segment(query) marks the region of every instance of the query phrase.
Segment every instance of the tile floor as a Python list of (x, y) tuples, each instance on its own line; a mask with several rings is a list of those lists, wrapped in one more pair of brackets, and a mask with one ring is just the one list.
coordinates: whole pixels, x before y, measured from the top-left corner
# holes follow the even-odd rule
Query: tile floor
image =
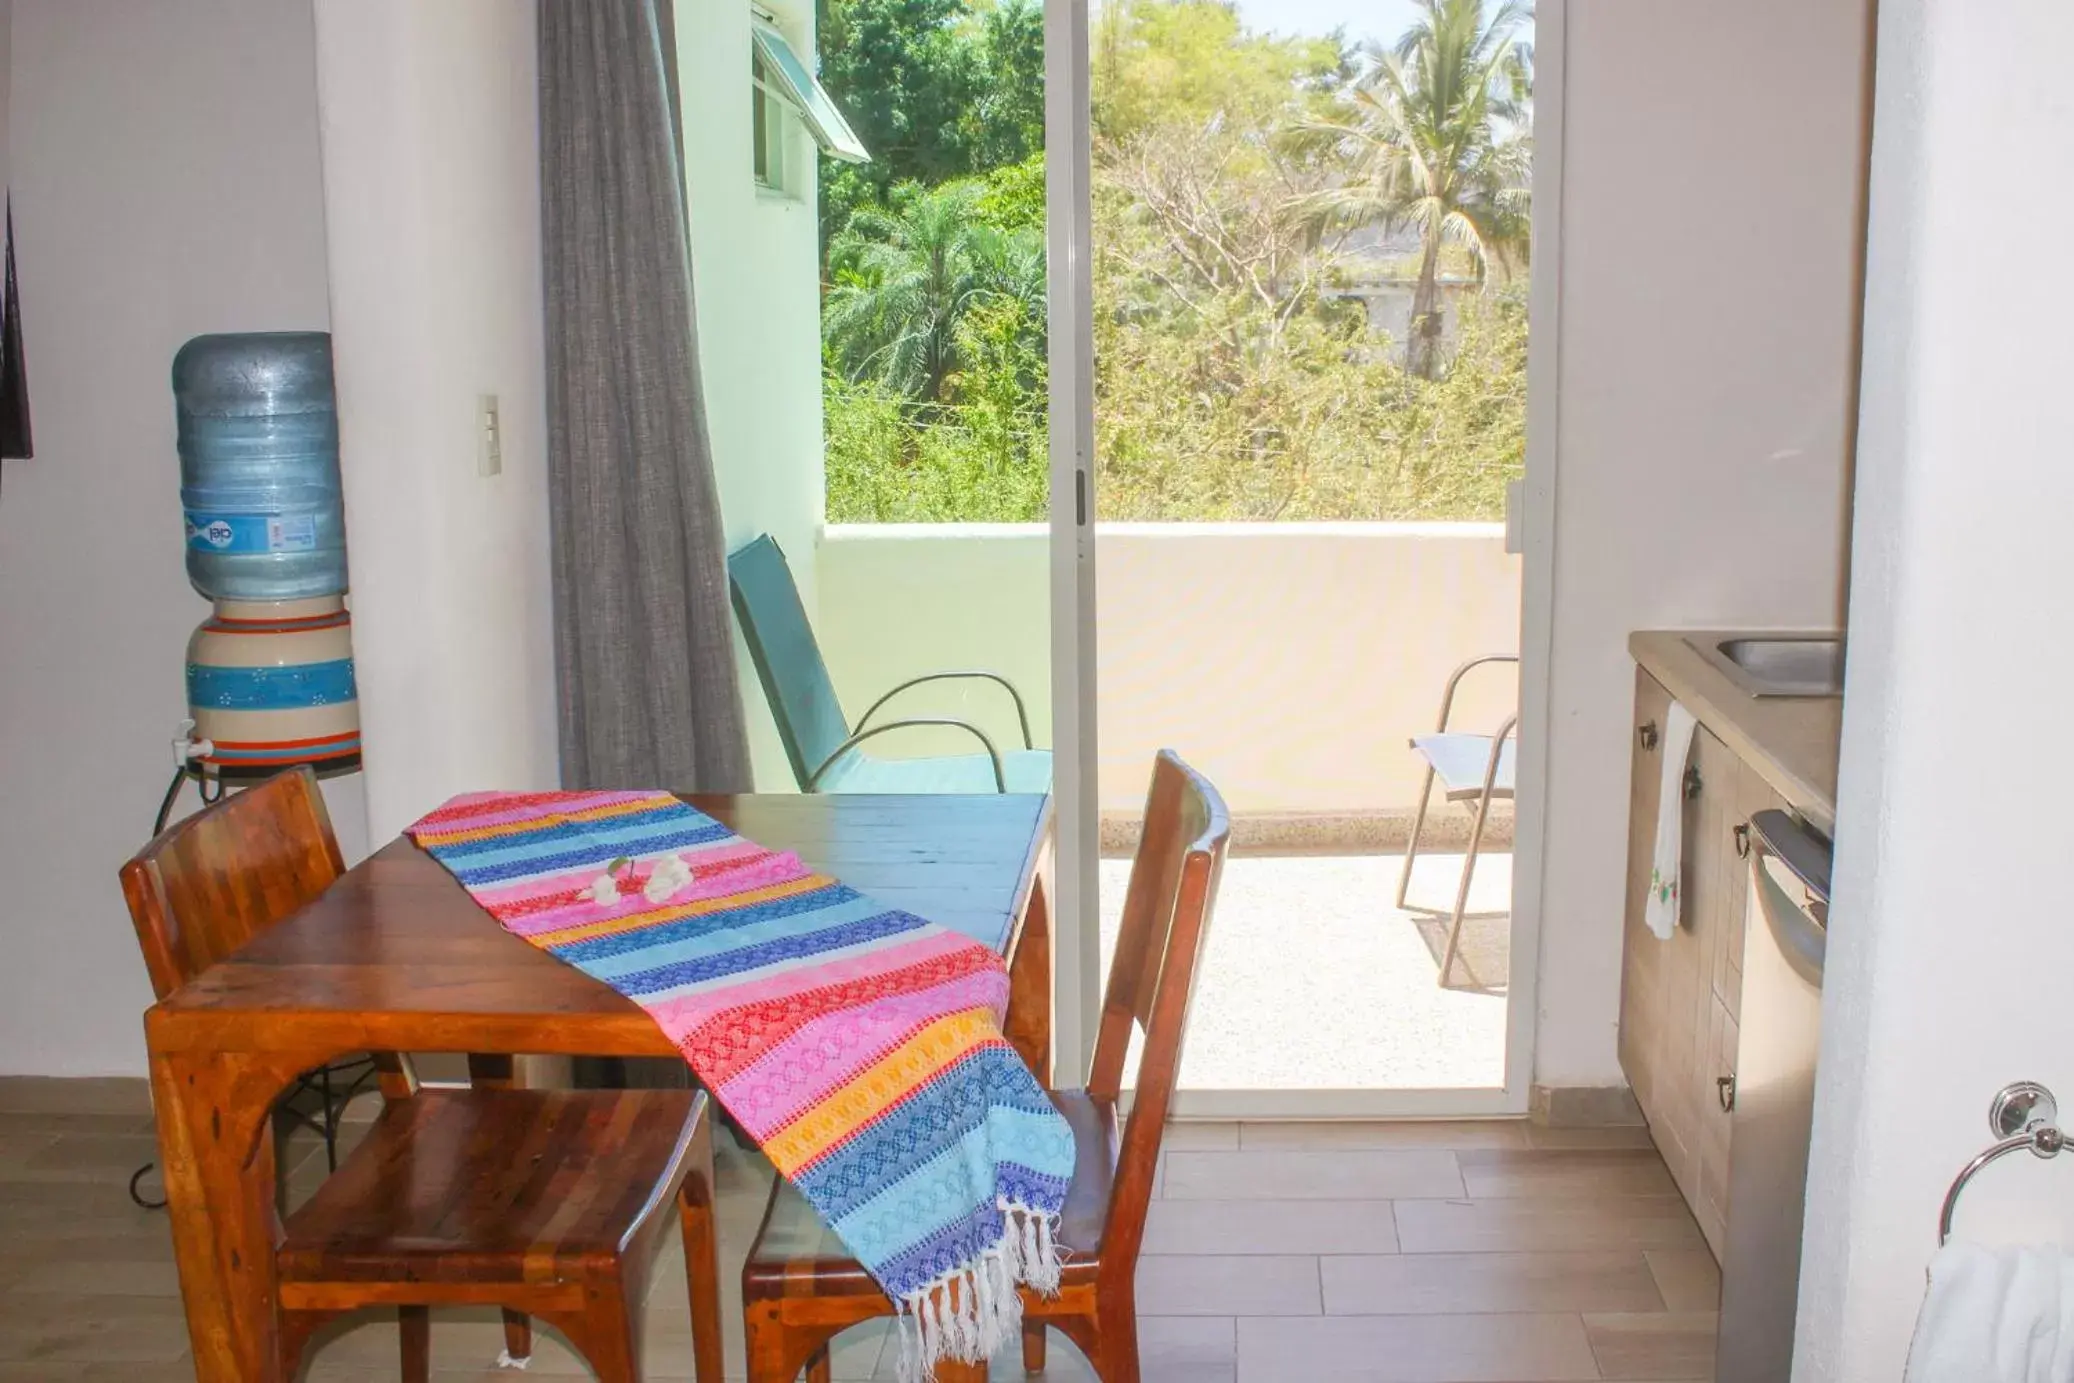
[[(1448, 920), (1392, 907), (1402, 855), (1235, 855), (1227, 860), (1184, 1053), (1182, 1087), (1217, 1090), (1476, 1088), (1503, 1085), (1512, 855), (1496, 850), (1479, 858), (1452, 987), (1437, 983)], [(1460, 853), (1421, 853), (1414, 871), (1409, 901), (1451, 906), (1463, 863)], [(1113, 951), (1130, 861), (1114, 858), (1101, 863), (1103, 964)], [(1273, 1044), (1257, 1040), (1261, 1032), (1278, 1033)]]
[[(1609, 1379), (1661, 1382), (1710, 1377), (1717, 1278), (1712, 1260), (1657, 1158), (1636, 1130), (1556, 1132), (1515, 1123), (1379, 1125), (1188, 1124), (1171, 1131), (1139, 1276), (1146, 1383), (1295, 1383), (1331, 1379), (1405, 1383), (1525, 1383)], [(192, 1378), (164, 1216), (132, 1208), (123, 1189), (131, 1169), (154, 1155), (149, 1123), (131, 1085), (118, 1094), (91, 1082), (0, 1083), (0, 1383), (155, 1383)], [(308, 1383), (370, 1383), (398, 1377), (393, 1327), (370, 1319), (329, 1336), (312, 1360)], [(675, 1383), (691, 1373), (682, 1263), (670, 1246), (661, 1262), (647, 1326), (650, 1377)], [(499, 1330), (487, 1313), (440, 1318), (433, 1332), (438, 1383), (512, 1383), (492, 1367)], [(720, 1166), (723, 1270), (746, 1251), (771, 1173), (759, 1157), (729, 1148)], [(838, 1380), (891, 1377), (892, 1354), (879, 1329), (845, 1335), (833, 1355)], [(529, 1376), (551, 1381), (587, 1377), (564, 1348), (543, 1339)], [(1093, 1378), (1071, 1346), (1055, 1335), (1045, 1380), (1080, 1383)], [(321, 1149), (300, 1148), (292, 1182), (304, 1194), (324, 1173)], [(731, 1289), (724, 1307), (730, 1368), (740, 1359), (739, 1305)], [(1023, 1378), (1019, 1363), (1002, 1360), (996, 1378)]]

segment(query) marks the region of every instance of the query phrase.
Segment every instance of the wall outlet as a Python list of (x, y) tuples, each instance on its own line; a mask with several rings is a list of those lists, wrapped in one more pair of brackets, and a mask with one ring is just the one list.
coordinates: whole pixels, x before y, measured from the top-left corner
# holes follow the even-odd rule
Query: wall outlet
[(500, 474), (502, 469), (501, 420), (498, 395), (493, 394), (479, 395), (477, 424), (478, 438), (478, 475), (488, 477)]

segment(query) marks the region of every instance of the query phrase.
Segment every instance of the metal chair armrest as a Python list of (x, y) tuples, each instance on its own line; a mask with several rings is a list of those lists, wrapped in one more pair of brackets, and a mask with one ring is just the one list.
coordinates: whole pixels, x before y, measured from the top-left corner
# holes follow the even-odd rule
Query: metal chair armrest
[(969, 679), (984, 680), (996, 683), (1008, 692), (1014, 704), (1025, 749), (1034, 749), (1034, 743), (1025, 701), (1018, 689), (1003, 675), (984, 669), (940, 671), (912, 678), (899, 683), (874, 701), (856, 722), (860, 730), (868, 724), (874, 714), (901, 692), (931, 681)]
[(1495, 654), (1473, 658), (1458, 666), (1447, 678), (1435, 733), (1447, 732), (1453, 701), (1460, 682), (1467, 673), (1482, 665), (1496, 663), (1507, 663), (1516, 664), (1520, 661), (1517, 655)]
[(941, 727), (961, 729), (975, 736), (985, 749), (991, 765), (998, 793), (1006, 793), (1005, 774), (1000, 753), (990, 738), (977, 727), (967, 722), (950, 718), (909, 718), (884, 723), (878, 726), (857, 730), (832, 752), (808, 777), (805, 788), (809, 792), (815, 791), (824, 772), (851, 749), (864, 741), (894, 730), (924, 727)]
[(1483, 785), (1483, 796), (1487, 800), (1493, 792), (1504, 745), (1508, 739), (1514, 737), (1518, 718), (1516, 714), (1506, 718), (1493, 736), (1487, 759)]

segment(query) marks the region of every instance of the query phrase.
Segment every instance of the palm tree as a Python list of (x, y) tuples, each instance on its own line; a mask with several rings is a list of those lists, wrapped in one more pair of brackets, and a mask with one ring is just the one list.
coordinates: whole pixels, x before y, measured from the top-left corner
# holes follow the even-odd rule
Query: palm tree
[(1433, 378), (1439, 366), (1439, 272), (1444, 244), (1464, 249), (1479, 283), (1488, 284), (1494, 266), (1506, 271), (1526, 258), (1530, 205), (1531, 48), (1514, 37), (1532, 9), (1524, 0), (1504, 0), (1488, 11), (1484, 0), (1420, 0), (1423, 14), (1394, 47), (1365, 49), (1365, 68), (1349, 93), (1349, 118), (1307, 127), (1309, 142), (1326, 145), (1345, 161), (1345, 177), (1333, 187), (1305, 199), (1305, 210), (1316, 224), (1356, 225), (1374, 223), (1419, 230), (1419, 271), (1412, 306), (1406, 367), (1421, 377)]
[(859, 212), (830, 246), (831, 289), (823, 313), (824, 341), (834, 365), (852, 380), (870, 380), (919, 402), (939, 402), (947, 380), (957, 371), (958, 324), (973, 308), (998, 295), (1018, 298), (1032, 310), (1031, 321), (1043, 321), (1044, 265), (1042, 237), (981, 224), (974, 213), (981, 189), (971, 182), (954, 182), (911, 195), (890, 211)]

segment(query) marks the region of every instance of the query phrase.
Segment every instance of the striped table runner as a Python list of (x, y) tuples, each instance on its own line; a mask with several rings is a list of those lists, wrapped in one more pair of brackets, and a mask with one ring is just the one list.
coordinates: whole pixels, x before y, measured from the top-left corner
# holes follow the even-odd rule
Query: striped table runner
[(408, 831), (507, 929), (640, 1003), (683, 1053), (692, 1070), (888, 1292), (902, 1319), (903, 1377), (929, 1377), (938, 1358), (982, 1362), (1019, 1333), (1018, 1283), (1055, 1291), (1061, 1270), (1053, 1233), (1074, 1164), (1073, 1134), (1001, 1031), (1009, 980), (998, 955), (962, 934), (876, 902), (804, 867), (795, 855), (765, 850), (666, 793), (627, 791), (472, 794), (454, 798)]

